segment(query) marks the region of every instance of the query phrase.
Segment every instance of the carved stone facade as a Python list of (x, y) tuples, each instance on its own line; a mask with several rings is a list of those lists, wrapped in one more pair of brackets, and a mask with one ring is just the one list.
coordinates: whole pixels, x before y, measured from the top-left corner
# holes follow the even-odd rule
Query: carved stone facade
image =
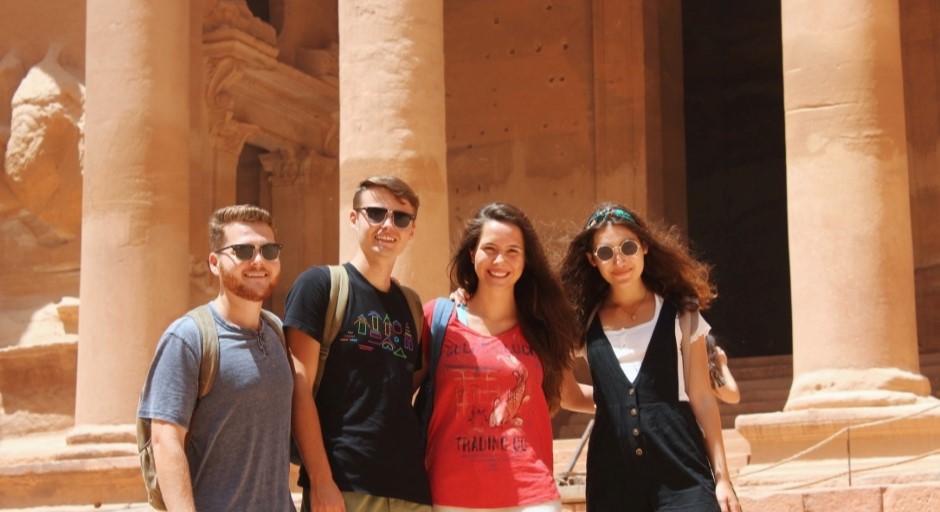
[[(751, 443), (752, 466), (767, 466), (850, 423), (892, 418), (936, 402), (922, 360), (940, 352), (940, 232), (938, 225), (937, 123), (940, 10), (931, 0), (749, 3), (730, 8), (731, 26), (702, 16), (702, 5), (676, 0), (471, 1), (378, 0), (362, 3), (324, 0), (85, 0), (34, 0), (0, 8), (0, 400), (0, 482), (0, 507), (140, 500), (131, 425), (137, 392), (157, 338), (171, 318), (218, 293), (205, 265), (208, 214), (222, 205), (252, 201), (274, 212), (283, 250), (281, 282), (269, 306), (280, 312), (290, 282), (308, 266), (343, 261), (352, 244), (346, 218), (352, 188), (366, 175), (396, 172), (414, 185), (422, 198), (416, 238), (395, 272), (428, 299), (447, 291), (446, 260), (463, 221), (485, 201), (512, 201), (531, 215), (551, 251), (557, 253), (596, 201), (617, 199), (702, 237), (706, 259), (716, 259), (722, 298), (714, 312), (716, 330), (730, 332), (730, 355), (766, 356), (793, 352), (794, 377), (786, 412), (739, 417), (739, 429)], [(910, 457), (937, 448), (940, 414), (926, 414), (895, 427), (875, 427), (857, 438), (863, 457)], [(837, 450), (822, 450), (811, 465), (739, 480), (758, 509), (760, 489), (843, 463)], [(60, 445), (21, 453), (11, 448), (23, 435), (55, 431)], [(769, 53), (781, 59), (786, 75), (756, 83), (749, 75)], [(698, 59), (720, 45), (739, 60), (732, 66), (700, 66)], [(54, 494), (40, 495), (43, 475), (63, 483)], [(780, 104), (776, 119), (757, 118), (771, 100)], [(854, 30), (834, 38), (848, 12)], [(906, 477), (935, 482), (940, 478), (912, 470)], [(578, 426), (583, 418), (561, 415), (555, 422)], [(761, 138), (758, 145), (739, 142), (745, 134)], [(771, 227), (769, 210), (782, 220)]]

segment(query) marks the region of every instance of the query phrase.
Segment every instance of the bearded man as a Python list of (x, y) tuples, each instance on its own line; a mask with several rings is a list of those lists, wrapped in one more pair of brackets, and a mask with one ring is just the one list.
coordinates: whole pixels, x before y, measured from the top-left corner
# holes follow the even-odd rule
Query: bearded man
[(198, 396), (202, 350), (200, 328), (193, 316), (185, 315), (172, 323), (159, 340), (141, 398), (138, 417), (150, 420), (156, 472), (165, 504), (170, 511), (262, 510), (295, 511), (289, 488), (289, 453), (293, 372), (276, 326), (270, 324), (262, 316), (262, 301), (272, 294), (281, 270), (279, 256), (282, 245), (276, 242), (272, 216), (265, 210), (248, 204), (221, 208), (212, 215), (209, 226), (210, 236), (209, 269), (219, 279), (220, 294), (208, 304), (219, 341), (217, 372), (207, 395)]

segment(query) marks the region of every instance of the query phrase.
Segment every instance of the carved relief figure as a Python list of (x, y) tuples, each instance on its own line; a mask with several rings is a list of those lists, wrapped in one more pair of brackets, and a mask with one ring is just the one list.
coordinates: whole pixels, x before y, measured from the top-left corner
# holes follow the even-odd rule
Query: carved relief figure
[[(49, 247), (65, 243), (79, 237), (81, 218), (81, 156), (84, 86), (77, 78), (58, 63), (60, 47), (52, 45), (43, 61), (32, 67), (19, 84), (10, 101), (9, 133), (4, 154), (3, 179), (5, 189), (0, 198), (4, 203), (0, 211), (19, 220), (31, 231), (39, 245)], [(10, 80), (4, 80), (4, 90)]]

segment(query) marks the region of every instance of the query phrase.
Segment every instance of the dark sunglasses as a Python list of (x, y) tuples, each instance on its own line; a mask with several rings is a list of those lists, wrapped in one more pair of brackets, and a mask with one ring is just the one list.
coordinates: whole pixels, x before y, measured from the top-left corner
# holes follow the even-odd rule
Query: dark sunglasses
[(278, 243), (266, 243), (259, 247), (251, 244), (235, 244), (221, 248), (217, 252), (221, 252), (227, 249), (232, 249), (234, 256), (241, 261), (250, 261), (254, 259), (257, 250), (259, 250), (262, 256), (265, 260), (272, 261), (277, 259), (284, 244)]
[[(616, 248), (624, 257), (633, 255), (637, 253), (639, 249), (639, 244), (635, 241), (631, 239), (626, 239)], [(614, 248), (606, 245), (600, 245), (593, 253), (598, 260), (605, 262), (613, 259), (615, 255)]]
[[(376, 225), (384, 223), (389, 214), (389, 209), (380, 207), (363, 207), (361, 208), (356, 208), (356, 212), (365, 212), (366, 217), (370, 224)], [(396, 210), (391, 212), (393, 218), (393, 222), (396, 227), (401, 229), (406, 228), (415, 220), (416, 216), (406, 212)]]

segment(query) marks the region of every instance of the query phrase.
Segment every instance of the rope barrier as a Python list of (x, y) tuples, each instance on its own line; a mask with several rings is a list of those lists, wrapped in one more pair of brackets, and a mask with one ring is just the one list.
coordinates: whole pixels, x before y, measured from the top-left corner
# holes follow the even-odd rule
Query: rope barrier
[[(851, 454), (850, 439), (852, 429), (863, 429), (882, 425), (921, 415), (940, 407), (939, 402), (921, 410), (906, 414), (860, 424), (848, 425), (813, 445), (791, 456), (769, 465), (746, 472), (739, 473), (737, 477), (748, 477), (782, 466), (818, 449), (836, 439), (844, 433), (847, 437), (847, 453)], [(848, 475), (851, 487), (851, 474), (858, 473), (909, 463), (932, 455), (940, 453), (940, 449), (935, 449), (904, 460), (855, 470), (851, 469), (851, 458), (849, 454), (849, 470), (830, 476), (819, 479), (801, 482), (778, 488), (782, 490), (791, 490)]]

